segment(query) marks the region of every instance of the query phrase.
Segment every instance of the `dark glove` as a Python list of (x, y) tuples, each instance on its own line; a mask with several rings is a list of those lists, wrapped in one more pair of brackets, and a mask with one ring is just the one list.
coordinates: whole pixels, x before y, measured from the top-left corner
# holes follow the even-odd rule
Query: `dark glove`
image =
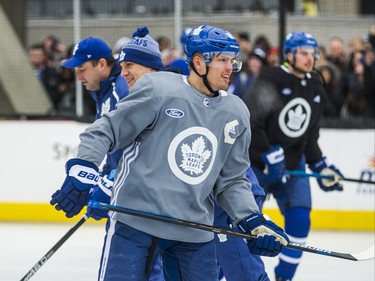
[(318, 183), (320, 187), (323, 191), (332, 191), (336, 190), (339, 191), (343, 191), (343, 187), (341, 183), (340, 185), (339, 179), (344, 177), (338, 168), (335, 167), (327, 158), (328, 157), (324, 157), (319, 161), (314, 164), (310, 165), (309, 164), (309, 169), (314, 172), (319, 173), (323, 175), (327, 175), (333, 177), (329, 179), (323, 178), (317, 178)]
[[(111, 196), (116, 169), (113, 169), (109, 175), (102, 175), (99, 180), (98, 184), (94, 189), (90, 198), (90, 200), (96, 201), (108, 204), (110, 203)], [(104, 218), (108, 218), (108, 210), (88, 207), (87, 212), (88, 216), (93, 218), (96, 220), (100, 220)]]
[(269, 182), (273, 183), (277, 183), (281, 182), (286, 183), (287, 179), (285, 172), (286, 172), (286, 168), (284, 152), (283, 148), (278, 145), (274, 145), (276, 146), (272, 146), (270, 150), (262, 154), (262, 159), (263, 161), (266, 165), (266, 169), (265, 174), (266, 174), (269, 181)]
[(55, 205), (56, 210), (63, 210), (68, 218), (72, 217), (78, 214), (87, 203), (89, 198), (89, 194), (92, 188), (97, 184), (99, 177), (97, 166), (91, 162), (76, 158), (74, 159), (70, 159), (66, 164), (66, 171), (67, 175), (61, 188), (54, 193), (50, 202), (51, 205)]
[(240, 222), (238, 226), (243, 232), (249, 234), (254, 235), (257, 237), (247, 241), (248, 246), (249, 250), (252, 254), (265, 256), (269, 256), (273, 257), (279, 254), (284, 246), (288, 245), (289, 239), (283, 230), (269, 219), (266, 215), (253, 214), (248, 217), (244, 219)]

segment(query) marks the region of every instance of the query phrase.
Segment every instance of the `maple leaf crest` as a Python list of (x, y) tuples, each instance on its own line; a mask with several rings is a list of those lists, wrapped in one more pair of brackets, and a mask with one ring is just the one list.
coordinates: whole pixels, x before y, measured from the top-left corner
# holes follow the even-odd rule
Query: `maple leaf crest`
[(102, 105), (102, 116), (104, 113), (108, 113), (110, 110), (110, 98), (108, 98)]
[(73, 50), (73, 55), (75, 55), (77, 50), (78, 50), (79, 46), (79, 44), (76, 44)]
[(299, 105), (294, 109), (296, 110), (289, 110), (288, 113), (288, 120), (287, 125), (290, 129), (295, 130), (300, 130), (302, 126), (302, 125), (306, 118), (306, 114), (304, 113), (303, 112), (302, 107), (303, 106)]
[(197, 175), (203, 173), (203, 168), (205, 163), (211, 155), (211, 151), (206, 149), (206, 144), (202, 136), (199, 136), (196, 140), (192, 142), (191, 148), (188, 144), (183, 143), (181, 146), (181, 150), (183, 158), (182, 162), (179, 166), (185, 171), (190, 173), (191, 175), (195, 174)]
[(227, 235), (223, 234), (218, 234), (217, 237), (218, 235), (219, 242), (221, 242), (222, 243), (227, 241)]

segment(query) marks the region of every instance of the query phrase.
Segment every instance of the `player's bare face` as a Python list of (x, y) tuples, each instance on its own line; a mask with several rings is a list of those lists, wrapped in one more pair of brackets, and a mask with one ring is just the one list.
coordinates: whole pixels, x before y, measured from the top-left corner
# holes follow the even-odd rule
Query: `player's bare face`
[(87, 90), (92, 91), (96, 91), (100, 89), (100, 80), (101, 82), (100, 72), (98, 68), (98, 65), (94, 66), (91, 61), (88, 61), (83, 64), (77, 67), (76, 70), (76, 74), (77, 80), (81, 81)]
[(211, 87), (214, 91), (222, 90), (226, 90), (229, 86), (230, 78), (230, 76), (233, 70), (233, 62), (232, 64), (233, 57), (220, 55), (218, 56), (213, 56), (211, 63), (209, 65), (209, 71), (207, 77)]
[(312, 48), (299, 48), (296, 53), (295, 56), (295, 66), (305, 72), (311, 72), (313, 69), (315, 62), (315, 50)]
[(121, 69), (122, 67), (121, 75), (127, 82), (130, 91), (132, 89), (136, 81), (144, 75), (144, 74), (154, 72), (156, 71), (152, 69), (136, 63), (130, 62), (125, 62), (125, 61), (120, 63)]

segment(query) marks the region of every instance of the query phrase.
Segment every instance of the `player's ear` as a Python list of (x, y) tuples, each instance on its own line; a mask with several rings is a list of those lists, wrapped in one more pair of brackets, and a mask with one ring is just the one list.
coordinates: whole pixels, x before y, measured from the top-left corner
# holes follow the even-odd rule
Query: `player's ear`
[(194, 65), (198, 72), (203, 66), (204, 68), (205, 62), (204, 64), (203, 57), (201, 56), (202, 55), (198, 53), (194, 55), (192, 60), (194, 64)]
[(103, 68), (107, 66), (107, 64), (108, 64), (106, 59), (102, 58), (100, 60), (99, 58), (98, 65), (101, 67), (99, 68)]
[(292, 63), (294, 59), (293, 53), (292, 52), (288, 52), (287, 55), (287, 61)]

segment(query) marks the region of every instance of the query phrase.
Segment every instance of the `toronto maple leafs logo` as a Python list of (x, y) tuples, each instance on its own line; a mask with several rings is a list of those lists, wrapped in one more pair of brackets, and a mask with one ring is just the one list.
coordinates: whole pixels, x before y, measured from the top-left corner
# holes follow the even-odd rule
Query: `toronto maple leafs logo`
[(211, 151), (206, 149), (206, 145), (204, 140), (202, 136), (193, 141), (191, 148), (188, 144), (184, 143), (181, 146), (181, 152), (183, 156), (182, 164), (178, 165), (185, 171), (188, 172), (192, 175), (194, 174), (198, 175), (203, 173), (203, 169), (204, 165), (207, 160), (211, 155)]
[(172, 141), (168, 150), (168, 163), (171, 170), (176, 177), (185, 182), (192, 185), (196, 185), (205, 180), (211, 171), (216, 157), (218, 142), (216, 137), (209, 129), (202, 127), (191, 127), (179, 133)]
[(296, 131), (297, 130), (299, 130), (302, 126), (302, 125), (306, 118), (306, 114), (304, 113), (301, 105), (298, 105), (295, 109), (295, 110), (292, 109), (288, 111), (288, 119), (287, 124), (288, 128), (289, 128)]
[(200, 26), (192, 30), (192, 35), (199, 35), (199, 34), (203, 29), (203, 25)]
[(225, 234), (217, 234), (219, 241), (219, 242), (223, 243), (227, 241), (228, 239), (227, 240), (227, 235)]
[(122, 50), (121, 51), (121, 52), (119, 56), (119, 60), (120, 62), (124, 61), (126, 53)]
[(280, 113), (278, 121), (279, 121), (279, 125), (281, 130), (286, 136), (290, 137), (295, 138), (299, 137), (305, 133), (310, 122), (311, 112), (311, 107), (305, 99), (301, 98), (295, 98), (285, 105)]
[(79, 47), (79, 43), (75, 45), (73, 51), (73, 57), (75, 55)]
[(104, 114), (109, 112), (110, 110), (110, 98), (108, 98), (103, 104), (102, 102), (101, 115), (102, 117)]

